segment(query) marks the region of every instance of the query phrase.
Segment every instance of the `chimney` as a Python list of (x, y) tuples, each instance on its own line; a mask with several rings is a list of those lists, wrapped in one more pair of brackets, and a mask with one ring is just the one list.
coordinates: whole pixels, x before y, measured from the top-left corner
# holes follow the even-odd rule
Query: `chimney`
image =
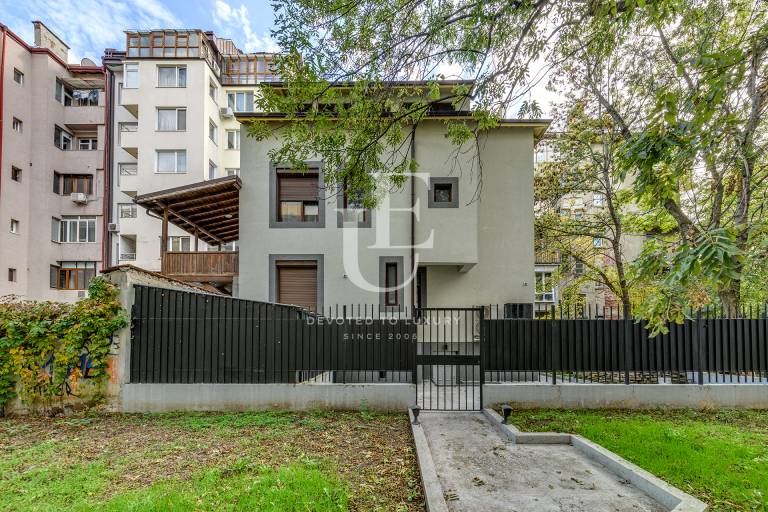
[(67, 63), (69, 47), (43, 23), (40, 21), (33, 21), (34, 31), (34, 43), (36, 47), (49, 49), (58, 57)]

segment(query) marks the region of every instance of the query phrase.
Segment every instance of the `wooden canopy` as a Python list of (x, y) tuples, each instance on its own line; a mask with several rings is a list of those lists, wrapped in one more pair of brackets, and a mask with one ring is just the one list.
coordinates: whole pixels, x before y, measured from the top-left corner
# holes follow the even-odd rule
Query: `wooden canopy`
[(210, 245), (219, 245), (238, 240), (239, 236), (239, 191), (241, 187), (241, 180), (236, 175), (220, 178), (155, 192), (136, 196), (134, 202), (150, 211), (158, 217), (163, 218), (187, 232), (195, 235)]

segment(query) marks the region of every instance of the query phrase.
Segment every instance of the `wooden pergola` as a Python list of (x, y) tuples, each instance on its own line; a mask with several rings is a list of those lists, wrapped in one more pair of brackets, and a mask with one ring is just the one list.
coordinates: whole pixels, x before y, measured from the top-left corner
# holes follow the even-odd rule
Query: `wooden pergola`
[[(230, 176), (140, 195), (133, 199), (135, 203), (147, 209), (150, 214), (162, 220), (161, 245), (161, 258), (162, 274), (185, 281), (215, 284), (227, 288), (238, 271), (238, 253), (234, 251), (221, 251), (221, 245), (239, 240), (239, 195), (241, 180), (236, 176)], [(169, 222), (194, 236), (194, 249), (190, 251), (168, 251), (168, 226)], [(219, 246), (219, 251), (199, 251), (199, 239), (212, 246)]]

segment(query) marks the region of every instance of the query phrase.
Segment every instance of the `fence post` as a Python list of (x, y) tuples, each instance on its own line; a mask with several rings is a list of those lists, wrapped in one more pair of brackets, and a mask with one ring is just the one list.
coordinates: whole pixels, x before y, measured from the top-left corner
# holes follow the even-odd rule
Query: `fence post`
[(702, 357), (703, 353), (702, 348), (702, 332), (704, 327), (702, 323), (702, 316), (701, 307), (699, 307), (696, 316), (696, 326), (694, 330), (694, 347), (696, 358), (697, 382), (699, 385), (703, 385), (703, 366)]
[(551, 318), (550, 341), (550, 359), (551, 363), (552, 379), (552, 385), (557, 385), (557, 376), (556, 363), (557, 359), (555, 355), (556, 335), (556, 330), (559, 336), (559, 330), (557, 327), (557, 321), (555, 317), (556, 312), (556, 308), (553, 304), (551, 307)]
[(632, 340), (632, 336), (631, 313), (628, 308), (624, 308), (624, 312), (622, 325), (624, 341), (624, 381), (625, 385), (630, 385), (630, 379), (631, 353), (633, 348)]

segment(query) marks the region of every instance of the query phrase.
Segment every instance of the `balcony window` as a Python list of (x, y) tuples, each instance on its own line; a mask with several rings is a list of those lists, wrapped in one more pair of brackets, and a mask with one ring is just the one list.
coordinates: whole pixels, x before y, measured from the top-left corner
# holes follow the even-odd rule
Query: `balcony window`
[(56, 266), (51, 266), (51, 288), (67, 290), (86, 290), (90, 281), (96, 274), (96, 262), (74, 261), (65, 261)]
[(252, 92), (230, 92), (228, 95), (228, 107), (232, 109), (235, 112), (252, 112), (254, 108), (254, 97)]
[(186, 131), (186, 108), (157, 108), (157, 131)]
[(61, 174), (54, 172), (54, 180), (53, 189), (54, 193), (61, 195), (69, 195), (73, 193), (84, 193), (90, 195), (93, 193), (93, 175), (69, 174)]
[(89, 151), (97, 149), (97, 139), (89, 137), (87, 138), (78, 138), (78, 150), (84, 150)]
[(180, 66), (158, 66), (158, 87), (177, 87), (182, 88), (186, 87), (187, 77), (187, 68)]
[(156, 153), (156, 173), (186, 173), (186, 150), (158, 150)]
[(232, 150), (240, 150), (240, 130), (227, 130), (227, 149)]
[(59, 237), (57, 241), (61, 243), (96, 243), (96, 216), (65, 216), (60, 219), (59, 224)]
[(190, 252), (191, 248), (191, 237), (187, 236), (168, 236), (168, 251), (173, 252)]
[(137, 218), (137, 205), (132, 203), (119, 203), (118, 206), (119, 218)]
[(73, 146), (73, 136), (58, 126), (55, 126), (54, 131), (54, 146), (62, 150), (71, 150)]
[(134, 89), (139, 87), (139, 65), (136, 63), (126, 63), (124, 66), (124, 70), (123, 89)]

